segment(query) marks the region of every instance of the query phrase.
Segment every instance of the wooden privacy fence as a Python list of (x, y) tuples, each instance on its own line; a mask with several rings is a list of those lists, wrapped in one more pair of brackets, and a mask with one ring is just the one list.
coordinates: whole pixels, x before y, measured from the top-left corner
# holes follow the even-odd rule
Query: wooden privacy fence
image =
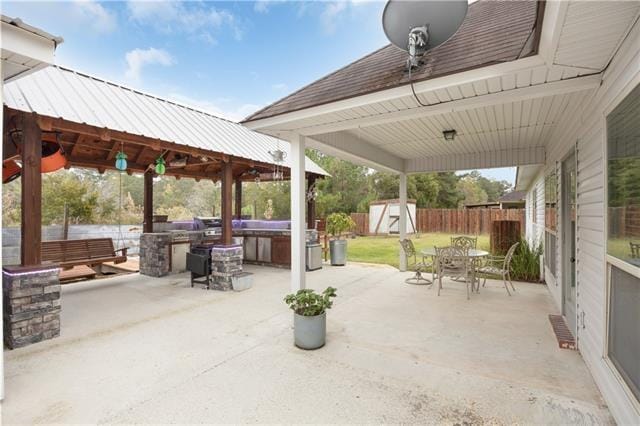
[[(438, 233), (467, 234), (471, 235), (478, 234), (489, 234), (491, 231), (492, 223), (497, 220), (502, 220), (519, 221), (521, 232), (524, 232), (525, 226), (525, 209), (428, 209), (420, 208), (416, 210), (416, 225), (418, 233)], [(356, 233), (359, 235), (370, 235), (369, 224), (369, 213), (352, 213), (351, 216), (356, 224)]]

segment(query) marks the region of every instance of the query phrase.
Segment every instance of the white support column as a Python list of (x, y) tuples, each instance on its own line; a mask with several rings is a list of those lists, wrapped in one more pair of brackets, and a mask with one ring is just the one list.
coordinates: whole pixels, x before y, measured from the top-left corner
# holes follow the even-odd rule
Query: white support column
[(295, 133), (290, 139), (291, 147), (291, 179), (290, 181), (291, 189), (291, 288), (292, 292), (306, 288), (305, 277), (305, 268), (306, 264), (305, 253), (306, 220), (305, 216), (306, 194), (305, 163), (305, 137)]
[[(406, 239), (407, 235), (406, 231), (407, 227), (407, 176), (404, 172), (400, 174), (399, 195), (399, 236), (400, 240)], [(403, 250), (400, 247), (399, 256), (400, 256), (399, 263), (399, 267), (400, 271), (407, 271), (407, 259)]]

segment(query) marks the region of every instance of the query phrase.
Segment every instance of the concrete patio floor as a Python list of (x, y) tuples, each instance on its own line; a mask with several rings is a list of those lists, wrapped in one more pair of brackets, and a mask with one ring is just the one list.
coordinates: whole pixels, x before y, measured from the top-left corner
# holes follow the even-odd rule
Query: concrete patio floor
[(309, 287), (318, 289), (331, 285), (337, 287), (339, 296), (328, 316), (328, 343), (323, 349), (307, 352), (292, 346), (292, 314), (281, 300), (289, 289), (289, 273), (285, 270), (248, 266), (256, 274), (253, 289), (239, 293), (224, 293), (190, 288), (187, 274), (156, 279), (133, 275), (63, 286), (62, 337), (5, 353), (6, 395), (2, 408), (3, 423), (194, 423), (198, 422), (327, 423), (614, 423), (578, 351), (559, 350), (546, 315), (557, 313), (544, 285), (516, 283), (517, 292), (510, 298), (498, 282), (491, 282), (468, 301), (462, 283), (447, 283), (439, 298), (434, 289), (402, 284), (406, 275), (388, 266), (351, 265), (308, 273)]

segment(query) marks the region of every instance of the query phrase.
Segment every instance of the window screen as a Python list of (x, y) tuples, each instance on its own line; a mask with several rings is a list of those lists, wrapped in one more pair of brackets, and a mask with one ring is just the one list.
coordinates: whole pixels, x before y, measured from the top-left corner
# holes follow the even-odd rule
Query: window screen
[(640, 279), (614, 266), (611, 266), (609, 336), (609, 357), (612, 361), (635, 396), (640, 400)]

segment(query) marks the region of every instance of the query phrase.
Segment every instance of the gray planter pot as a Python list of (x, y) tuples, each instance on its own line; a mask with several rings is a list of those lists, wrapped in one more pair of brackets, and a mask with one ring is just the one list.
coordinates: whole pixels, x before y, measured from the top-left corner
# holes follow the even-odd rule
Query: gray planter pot
[(347, 240), (330, 240), (330, 260), (332, 266), (343, 266), (346, 264), (347, 254)]
[(294, 313), (294, 343), (298, 348), (310, 350), (319, 348), (325, 345), (326, 331), (326, 312), (316, 316), (304, 316)]

